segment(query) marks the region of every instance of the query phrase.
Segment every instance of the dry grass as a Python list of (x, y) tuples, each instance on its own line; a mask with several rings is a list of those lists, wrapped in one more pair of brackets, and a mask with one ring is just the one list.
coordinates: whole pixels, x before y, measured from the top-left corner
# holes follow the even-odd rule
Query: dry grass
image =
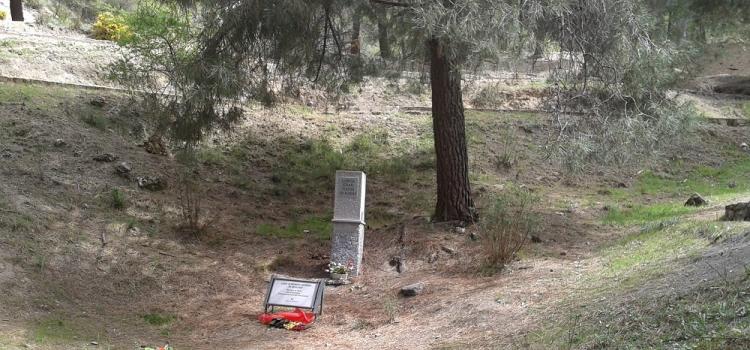
[(516, 258), (518, 253), (525, 245), (538, 226), (538, 219), (533, 211), (537, 198), (531, 194), (528, 190), (512, 187), (504, 193), (490, 201), (490, 206), (484, 212), (480, 225), (482, 232), (482, 243), (485, 253), (487, 266), (491, 269), (502, 270), (505, 266)]

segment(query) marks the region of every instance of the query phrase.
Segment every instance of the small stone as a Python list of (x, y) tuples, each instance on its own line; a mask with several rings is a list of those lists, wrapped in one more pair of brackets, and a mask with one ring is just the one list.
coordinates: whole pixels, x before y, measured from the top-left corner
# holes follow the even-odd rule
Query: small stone
[(456, 253), (456, 249), (454, 248), (443, 245), (440, 246), (441, 250), (451, 255), (457, 254)]
[(475, 232), (471, 232), (469, 238), (473, 241), (477, 241), (479, 238), (477, 233)]
[(424, 291), (425, 287), (425, 283), (420, 282), (405, 286), (400, 289), (399, 294), (405, 297), (411, 297), (416, 296), (420, 294)]
[(326, 285), (330, 286), (334, 286), (334, 287), (338, 286), (347, 285), (353, 283), (348, 279), (327, 279), (325, 282)]
[(406, 266), (405, 259), (399, 256), (395, 256), (390, 259), (389, 264), (391, 266), (395, 267), (398, 273), (402, 273), (406, 272)]
[(707, 205), (708, 203), (703, 197), (696, 193), (695, 193), (686, 201), (684, 205), (686, 206), (690, 206), (697, 207)]
[(117, 174), (123, 177), (128, 177), (130, 173), (132, 170), (130, 166), (125, 162), (122, 162), (114, 167)]
[(167, 189), (167, 184), (166, 180), (158, 177), (153, 177), (147, 176), (145, 177), (138, 177), (137, 182), (139, 187), (151, 191), (161, 191)]
[(62, 147), (66, 146), (66, 142), (62, 139), (56, 139), (54, 142), (54, 146), (57, 147)]
[(143, 145), (144, 149), (149, 153), (158, 155), (169, 156), (170, 154), (169, 150), (164, 141), (161, 135), (157, 134), (153, 134)]
[(92, 341), (91, 340), (90, 345), (97, 346), (99, 345), (98, 342), (94, 341)]
[(745, 151), (750, 151), (750, 146), (746, 143), (743, 142), (740, 146), (741, 149)]
[(94, 98), (89, 102), (92, 106), (99, 107), (103, 107), (106, 103), (106, 101), (104, 97), (99, 96)]
[(94, 161), (103, 162), (113, 162), (119, 158), (117, 156), (110, 153), (105, 153), (94, 157), (93, 159)]
[(464, 227), (455, 227), (454, 229), (454, 233), (455, 232), (459, 234), (465, 234), (466, 230)]
[(310, 234), (311, 231), (306, 229), (304, 231), (303, 229), (303, 234), (307, 235)]
[(78, 150), (75, 150), (73, 154), (73, 156), (77, 158), (82, 156), (82, 152)]

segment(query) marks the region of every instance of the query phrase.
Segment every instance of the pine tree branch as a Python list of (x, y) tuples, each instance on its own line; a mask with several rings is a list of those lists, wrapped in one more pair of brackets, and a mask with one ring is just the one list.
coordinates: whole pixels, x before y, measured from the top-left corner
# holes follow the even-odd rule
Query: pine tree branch
[(412, 7), (412, 5), (395, 1), (383, 0), (370, 0), (371, 3), (373, 3), (390, 6), (395, 7)]

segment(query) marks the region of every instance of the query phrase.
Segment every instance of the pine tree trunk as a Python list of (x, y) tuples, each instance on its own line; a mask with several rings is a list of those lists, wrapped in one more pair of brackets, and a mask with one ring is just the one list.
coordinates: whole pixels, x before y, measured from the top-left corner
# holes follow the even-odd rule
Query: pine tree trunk
[(353, 16), (352, 32), (351, 45), (350, 53), (353, 55), (360, 55), (361, 43), (360, 35), (361, 31), (361, 23), (362, 15), (360, 11), (356, 10)]
[(461, 78), (460, 70), (446, 57), (444, 45), (437, 39), (431, 39), (429, 43), (431, 62), (432, 109), (437, 168), (437, 200), (434, 220), (439, 222), (450, 221), (463, 221), (469, 223), (475, 220), (474, 206), (471, 193), (468, 168), (468, 155), (465, 130), (464, 110), (462, 101)]
[(382, 10), (376, 11), (378, 32), (378, 36), (380, 52), (381, 59), (387, 60), (391, 58), (391, 53), (390, 42), (388, 37), (387, 16), (386, 12)]
[(19, 21), (23, 22), (24, 21), (22, 0), (10, 0), (10, 7), (11, 17), (12, 21)]

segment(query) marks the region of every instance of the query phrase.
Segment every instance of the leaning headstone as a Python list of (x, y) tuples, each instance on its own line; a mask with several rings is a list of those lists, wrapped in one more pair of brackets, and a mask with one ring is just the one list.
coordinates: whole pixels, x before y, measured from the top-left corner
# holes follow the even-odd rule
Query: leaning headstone
[(364, 172), (344, 171), (337, 171), (336, 175), (332, 243), (331, 261), (352, 267), (350, 274), (354, 276), (360, 275), (363, 253), (365, 218), (365, 200), (366, 176)]

